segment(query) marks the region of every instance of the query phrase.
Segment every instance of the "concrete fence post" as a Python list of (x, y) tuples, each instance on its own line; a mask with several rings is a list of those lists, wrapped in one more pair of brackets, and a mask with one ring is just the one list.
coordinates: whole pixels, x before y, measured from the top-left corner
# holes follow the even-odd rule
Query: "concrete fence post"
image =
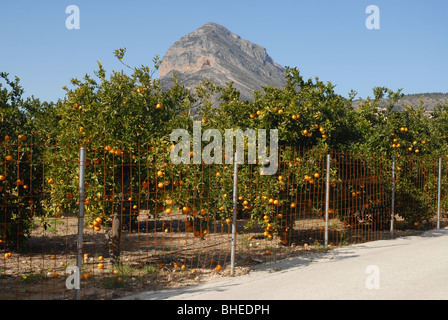
[[(85, 198), (84, 191), (85, 164), (86, 159), (85, 148), (80, 148), (79, 177), (79, 204), (78, 225), (78, 229), (77, 252), (77, 264), (78, 272), (81, 272), (82, 268), (83, 250), (83, 235), (84, 213), (84, 202)], [(75, 292), (75, 299), (80, 301), (80, 288), (77, 288)]]
[(232, 236), (231, 257), (231, 270), (230, 272), (231, 276), (234, 276), (235, 260), (236, 235), (237, 202), (238, 198), (237, 194), (238, 176), (238, 153), (235, 153), (234, 162), (234, 167), (233, 188), (233, 210), (232, 231)]
[(325, 244), (325, 250), (327, 250), (328, 246), (328, 230), (329, 210), (330, 189), (330, 154), (327, 154), (326, 169), (326, 181), (325, 202), (325, 240), (324, 246)]
[(394, 227), (395, 207), (395, 161), (395, 156), (393, 156), (392, 161), (392, 180), (391, 199), (391, 207), (390, 226), (390, 233), (393, 238), (394, 232)]
[(437, 229), (440, 229), (440, 220), (441, 202), (441, 188), (442, 170), (442, 158), (439, 158), (438, 178), (438, 187), (437, 214)]

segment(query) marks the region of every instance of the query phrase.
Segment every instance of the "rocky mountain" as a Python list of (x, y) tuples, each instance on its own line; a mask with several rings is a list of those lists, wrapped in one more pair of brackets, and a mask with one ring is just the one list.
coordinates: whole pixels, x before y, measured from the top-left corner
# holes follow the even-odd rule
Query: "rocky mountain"
[(217, 85), (222, 86), (229, 82), (233, 82), (234, 87), (240, 91), (242, 100), (253, 100), (253, 90), (260, 90), (266, 85), (277, 87), (282, 87), (285, 83), (285, 69), (276, 63), (267, 53), (265, 48), (242, 38), (220, 25), (213, 23), (207, 23), (200, 28), (182, 37), (170, 47), (163, 58), (160, 68), (160, 80), (165, 87), (170, 86), (174, 72), (177, 75), (179, 82), (188, 88), (192, 89), (204, 80), (210, 80)]

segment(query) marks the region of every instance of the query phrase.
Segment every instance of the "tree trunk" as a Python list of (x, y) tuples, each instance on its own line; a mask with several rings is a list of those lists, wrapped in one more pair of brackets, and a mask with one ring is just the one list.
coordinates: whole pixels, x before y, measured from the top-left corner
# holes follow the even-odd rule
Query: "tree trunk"
[(122, 225), (121, 221), (123, 202), (123, 194), (121, 194), (120, 199), (118, 204), (115, 208), (114, 213), (112, 219), (112, 226), (110, 231), (109, 242), (109, 252), (110, 262), (113, 264), (119, 263), (120, 255), (120, 249), (122, 229)]

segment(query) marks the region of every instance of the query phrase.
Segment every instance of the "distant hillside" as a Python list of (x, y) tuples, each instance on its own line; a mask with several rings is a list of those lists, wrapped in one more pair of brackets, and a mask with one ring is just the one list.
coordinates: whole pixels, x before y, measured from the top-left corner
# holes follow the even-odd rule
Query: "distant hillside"
[[(448, 103), (448, 93), (420, 93), (418, 94), (411, 94), (405, 95), (397, 102), (395, 110), (400, 110), (405, 105), (411, 105), (417, 108), (420, 104), (420, 98), (422, 98), (425, 109), (429, 112), (433, 111), (436, 106), (440, 104)], [(387, 103), (388, 103), (388, 99), (382, 99), (379, 107), (386, 107)], [(355, 108), (358, 104), (359, 106), (360, 101), (355, 101), (354, 104)]]

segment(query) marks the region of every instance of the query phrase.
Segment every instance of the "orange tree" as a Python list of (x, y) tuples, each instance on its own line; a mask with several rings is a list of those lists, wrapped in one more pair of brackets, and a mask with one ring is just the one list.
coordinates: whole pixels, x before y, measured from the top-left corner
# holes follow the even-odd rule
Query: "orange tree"
[(432, 144), (433, 148), (432, 155), (437, 157), (442, 158), (443, 162), (442, 170), (442, 189), (441, 206), (442, 212), (446, 212), (448, 205), (448, 199), (446, 198), (446, 194), (448, 186), (448, 182), (446, 170), (448, 163), (448, 103), (440, 104), (436, 106), (431, 115), (431, 122)]
[[(390, 158), (395, 157), (396, 165), (396, 207), (396, 213), (409, 222), (418, 225), (421, 221), (429, 219), (434, 214), (436, 199), (435, 190), (438, 178), (437, 163), (437, 156), (443, 148), (443, 140), (440, 136), (443, 127), (442, 122), (437, 123), (438, 114), (443, 118), (443, 112), (436, 114), (436, 118), (428, 117), (422, 101), (419, 106), (404, 105), (399, 111), (396, 104), (401, 95), (400, 91), (395, 93), (385, 88), (374, 88), (374, 100), (367, 99), (358, 106), (359, 123), (362, 129), (364, 138), (362, 143), (356, 146), (357, 150), (368, 152), (372, 151), (384, 157)], [(391, 162), (388, 163), (389, 170), (384, 171), (384, 182), (391, 179)], [(380, 110), (380, 101), (386, 92), (388, 96), (388, 104)]]
[[(358, 140), (361, 135), (359, 128), (355, 125), (356, 115), (350, 104), (335, 93), (333, 85), (311, 80), (304, 81), (297, 69), (288, 69), (287, 84), (284, 88), (264, 87), (264, 93), (254, 92), (254, 101), (240, 101), (238, 91), (230, 84), (223, 88), (218, 88), (208, 81), (197, 90), (200, 103), (195, 117), (202, 122), (202, 130), (217, 129), (223, 138), (227, 129), (240, 129), (244, 132), (253, 128), (257, 136), (261, 129), (267, 130), (267, 148), (269, 149), (269, 130), (274, 129), (278, 130), (279, 142), (279, 168), (274, 175), (261, 175), (259, 170), (263, 165), (258, 161), (248, 165), (248, 158), (244, 159), (245, 165), (239, 166), (238, 181), (239, 190), (238, 205), (240, 217), (250, 218), (251, 224), (262, 224), (266, 229), (265, 235), (270, 239), (276, 234), (282, 235), (282, 242), (287, 242), (285, 237), (294, 222), (292, 213), (302, 209), (319, 213), (323, 205), (321, 193), (323, 185), (326, 152), (332, 148), (339, 149), (346, 148)], [(187, 185), (199, 181), (203, 181), (204, 177), (211, 178), (204, 184), (215, 187), (207, 189), (205, 197), (208, 208), (204, 211), (211, 217), (229, 221), (232, 210), (232, 166), (224, 161), (233, 155), (222, 153), (224, 163), (220, 166), (208, 166), (196, 171), (201, 177), (193, 175), (186, 181)], [(307, 194), (306, 208), (299, 208), (297, 193)], [(211, 97), (217, 97), (219, 108), (212, 108)], [(336, 173), (332, 172), (332, 182), (337, 180)], [(244, 142), (246, 152), (248, 151), (249, 141)], [(195, 188), (185, 188), (186, 192)], [(191, 194), (190, 198), (196, 197)]]
[[(97, 231), (101, 230), (105, 220), (112, 218), (111, 229), (107, 230), (110, 241), (110, 252), (113, 263), (118, 260), (120, 252), (120, 237), (123, 221), (130, 223), (135, 220), (140, 209), (155, 210), (159, 190), (157, 173), (165, 162), (169, 144), (169, 134), (173, 129), (188, 125), (188, 114), (191, 101), (190, 93), (176, 83), (168, 90), (163, 90), (158, 80), (153, 78), (153, 74), (161, 62), (156, 57), (153, 70), (145, 66), (131, 68), (132, 75), (114, 71), (109, 77), (99, 61), (95, 79), (87, 74), (83, 80), (71, 79), (72, 89), (65, 88), (67, 92), (63, 101), (58, 101), (55, 111), (58, 120), (57, 134), (48, 141), (46, 160), (47, 165), (45, 186), (50, 195), (46, 213), (53, 216), (78, 211), (78, 174), (80, 147), (86, 148), (85, 202), (86, 222)], [(116, 57), (122, 62), (125, 53), (125, 49), (115, 50)]]
[(6, 82), (7, 86), (3, 88), (0, 82), (0, 130), (1, 144), (0, 161), (1, 165), (0, 174), (0, 222), (1, 226), (0, 235), (1, 242), (15, 247), (18, 251), (26, 241), (33, 223), (33, 216), (42, 214), (41, 197), (42, 166), (41, 161), (42, 150), (34, 146), (38, 133), (35, 126), (34, 117), (38, 111), (50, 104), (41, 104), (39, 100), (32, 98), (23, 99), (22, 95), (24, 91), (20, 85), (17, 77), (12, 82), (6, 73), (0, 73), (0, 77)]

